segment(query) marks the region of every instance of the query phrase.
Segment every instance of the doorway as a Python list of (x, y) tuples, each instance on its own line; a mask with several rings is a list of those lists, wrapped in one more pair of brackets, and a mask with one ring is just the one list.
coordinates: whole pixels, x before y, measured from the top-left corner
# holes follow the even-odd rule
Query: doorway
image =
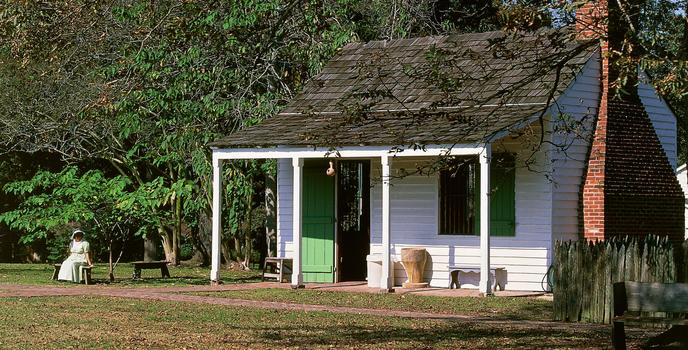
[(339, 160), (336, 166), (336, 176), (326, 176), (325, 171), (330, 163), (326, 160), (315, 160), (304, 161), (302, 189), (302, 268), (304, 282), (317, 282), (326, 283), (352, 281), (364, 281), (367, 275), (367, 263), (366, 258), (370, 250), (370, 160)]
[(319, 282), (330, 283), (334, 282), (335, 224), (335, 178), (324, 173), (329, 163), (325, 160), (309, 160), (304, 161), (302, 194), (302, 267), (304, 282)]
[(336, 199), (337, 197), (337, 236), (338, 282), (353, 281), (364, 281), (367, 275), (367, 266), (366, 257), (370, 251), (370, 160), (344, 160), (338, 162)]

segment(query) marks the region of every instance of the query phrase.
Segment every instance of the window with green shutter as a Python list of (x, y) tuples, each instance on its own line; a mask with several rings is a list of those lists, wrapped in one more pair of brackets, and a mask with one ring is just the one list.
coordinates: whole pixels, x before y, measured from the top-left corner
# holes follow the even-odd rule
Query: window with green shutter
[[(479, 173), (479, 166), (476, 159), (464, 162), (455, 169), (440, 171), (439, 202), (439, 235), (479, 235), (480, 218)], [(493, 154), (491, 165), (491, 190), (491, 236), (515, 236), (515, 158), (513, 154), (505, 153)]]

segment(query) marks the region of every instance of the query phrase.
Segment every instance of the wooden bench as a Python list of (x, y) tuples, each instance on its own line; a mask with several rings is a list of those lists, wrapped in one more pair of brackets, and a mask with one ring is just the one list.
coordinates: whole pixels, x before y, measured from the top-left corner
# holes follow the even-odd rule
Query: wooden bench
[(284, 282), (284, 277), (292, 274), (292, 258), (265, 257), (265, 259), (263, 272), (262, 277), (262, 281), (265, 281), (265, 278), (274, 278), (280, 283)]
[[(450, 281), (449, 288), (452, 289), (455, 285), (456, 289), (461, 288), (461, 285), (459, 276), (460, 272), (467, 273), (478, 273), (479, 275), (481, 269), (480, 266), (470, 266), (458, 265), (452, 266), (451, 264), (448, 268), (450, 275)], [(490, 267), (490, 273), (491, 289), (494, 291), (497, 285), (501, 291), (505, 290), (505, 285), (503, 275), (506, 274), (506, 269), (503, 267)]]
[(169, 278), (171, 277), (167, 266), (169, 262), (165, 261), (137, 261), (132, 263), (134, 268), (132, 279), (141, 279), (141, 269), (160, 269), (162, 278)]
[(645, 316), (640, 312), (688, 313), (688, 283), (652, 283), (630, 282), (620, 282), (614, 284), (612, 341), (614, 349), (626, 349), (624, 323), (641, 324), (688, 325), (688, 319), (673, 319), (665, 316), (659, 317), (655, 315)]
[[(92, 267), (90, 266), (80, 266), (79, 269), (80, 277), (83, 282), (87, 285), (88, 285), (92, 284), (91, 273)], [(53, 265), (54, 269), (53, 274), (51, 278), (53, 280), (57, 280), (60, 268), (61, 268), (61, 263), (57, 263)]]

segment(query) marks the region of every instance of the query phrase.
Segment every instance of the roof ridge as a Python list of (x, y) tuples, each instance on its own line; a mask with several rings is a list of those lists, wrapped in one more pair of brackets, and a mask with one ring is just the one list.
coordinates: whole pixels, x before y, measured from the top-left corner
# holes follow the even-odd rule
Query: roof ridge
[[(504, 30), (491, 30), (493, 31), (457, 33), (453, 33), (436, 35), (428, 35), (416, 37), (405, 38), (387, 39), (364, 41), (359, 41), (351, 42), (342, 47), (342, 51), (356, 47), (392, 47), (404, 42), (408, 45), (427, 45), (426, 42), (433, 41), (438, 42), (450, 38), (453, 40), (460, 39), (468, 39), (472, 37), (480, 37), (478, 38), (490, 37), (498, 35), (506, 35), (511, 33)], [(535, 34), (545, 32), (568, 31), (572, 30), (573, 26), (565, 26), (558, 28), (541, 28), (535, 31), (530, 32), (526, 31), (517, 31), (518, 33)]]

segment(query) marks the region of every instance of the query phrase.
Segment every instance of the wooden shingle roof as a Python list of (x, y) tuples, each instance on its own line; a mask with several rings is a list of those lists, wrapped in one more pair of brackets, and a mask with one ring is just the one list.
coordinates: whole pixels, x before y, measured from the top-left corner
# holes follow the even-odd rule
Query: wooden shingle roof
[(575, 34), (566, 28), (525, 34), (517, 33), (491, 32), (347, 44), (326, 65), (280, 113), (258, 125), (236, 132), (210, 144), (217, 148), (290, 145), (313, 146), (390, 145), (479, 142), (517, 125), (521, 125), (545, 109), (567, 88), (597, 47), (590, 42), (579, 42), (574, 39)]

